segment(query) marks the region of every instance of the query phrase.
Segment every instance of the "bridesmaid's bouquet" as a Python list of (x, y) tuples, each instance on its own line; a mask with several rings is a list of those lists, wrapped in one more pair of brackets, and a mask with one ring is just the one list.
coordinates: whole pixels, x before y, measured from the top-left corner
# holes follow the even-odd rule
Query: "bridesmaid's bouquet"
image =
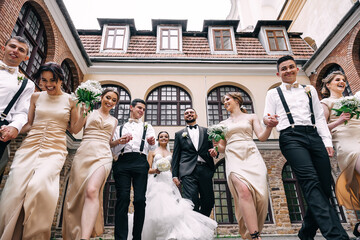
[[(348, 113), (350, 113), (350, 118), (351, 118), (356, 115), (356, 118), (359, 119), (360, 115), (360, 92), (358, 92), (353, 96), (346, 96), (348, 97), (341, 98), (334, 103), (334, 107), (331, 109), (335, 111), (335, 115), (338, 116), (340, 116), (343, 112)], [(348, 121), (345, 121), (344, 124), (346, 125)]]
[(83, 113), (84, 117), (90, 112), (93, 111), (96, 102), (99, 102), (101, 99), (100, 94), (101, 96), (102, 90), (101, 86), (99, 82), (94, 80), (88, 80), (88, 81), (81, 83), (81, 84), (76, 90), (74, 95), (73, 93), (73, 99), (78, 101), (77, 105), (84, 102), (86, 109), (89, 109)]
[[(226, 126), (222, 125), (212, 125), (214, 126), (210, 126), (207, 131), (208, 135), (208, 137), (209, 141), (213, 141), (218, 142), (222, 139), (225, 140), (225, 136), (227, 131), (228, 130)], [(218, 149), (216, 146), (216, 151), (218, 151)]]

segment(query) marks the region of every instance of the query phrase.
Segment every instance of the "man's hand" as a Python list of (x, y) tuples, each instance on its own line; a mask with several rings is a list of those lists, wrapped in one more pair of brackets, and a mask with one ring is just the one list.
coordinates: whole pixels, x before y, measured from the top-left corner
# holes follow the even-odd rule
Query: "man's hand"
[(126, 133), (128, 134), (125, 134), (121, 137), (118, 139), (117, 140), (117, 144), (125, 144), (132, 140), (133, 137), (132, 136), (130, 133)]
[(219, 154), (218, 153), (215, 148), (212, 148), (208, 150), (210, 154), (210, 156), (214, 158), (215, 157)]
[(326, 149), (328, 153), (329, 157), (333, 157), (334, 155), (334, 151), (333, 147), (326, 147)]
[(269, 127), (274, 127), (279, 123), (278, 118), (279, 116), (275, 114), (276, 115), (272, 115), (268, 114), (263, 120), (264, 120), (264, 124)]
[(149, 145), (154, 145), (155, 143), (155, 139), (152, 135), (151, 137), (149, 137), (146, 139)]
[(173, 181), (178, 188), (179, 188), (181, 183), (180, 182), (178, 178), (176, 176), (175, 178), (174, 176)]
[(19, 132), (18, 131), (15, 127), (4, 125), (3, 125), (0, 130), (1, 135), (0, 140), (0, 141), (5, 142), (6, 142), (13, 139), (17, 137)]

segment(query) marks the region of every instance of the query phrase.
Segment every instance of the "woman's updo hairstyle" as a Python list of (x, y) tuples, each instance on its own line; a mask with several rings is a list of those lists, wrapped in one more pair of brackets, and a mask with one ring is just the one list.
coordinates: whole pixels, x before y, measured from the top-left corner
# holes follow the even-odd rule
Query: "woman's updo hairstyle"
[(119, 99), (119, 95), (118, 91), (113, 88), (105, 88), (102, 93), (101, 96), (102, 99), (107, 93), (112, 92), (116, 94), (117, 95), (117, 99), (116, 103), (118, 103)]
[(322, 80), (322, 84), (321, 93), (323, 98), (327, 98), (330, 97), (330, 91), (326, 85), (332, 81), (333, 81), (336, 76), (339, 75), (343, 76), (346, 82), (347, 82), (347, 78), (344, 73), (343, 73), (340, 71), (333, 71), (335, 72), (331, 72), (327, 77)]
[(234, 99), (239, 105), (240, 109), (243, 113), (247, 113), (247, 111), (246, 109), (243, 105), (243, 100), (241, 96), (241, 93), (239, 92), (229, 92), (225, 94), (222, 99), (222, 103), (224, 103), (224, 100), (226, 96), (228, 96)]

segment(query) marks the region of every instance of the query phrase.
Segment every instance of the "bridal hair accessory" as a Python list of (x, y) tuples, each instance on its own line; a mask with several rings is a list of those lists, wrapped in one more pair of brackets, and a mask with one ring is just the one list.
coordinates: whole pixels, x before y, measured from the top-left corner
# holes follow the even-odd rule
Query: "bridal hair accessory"
[(246, 109), (242, 104), (240, 107), (241, 110), (246, 110)]

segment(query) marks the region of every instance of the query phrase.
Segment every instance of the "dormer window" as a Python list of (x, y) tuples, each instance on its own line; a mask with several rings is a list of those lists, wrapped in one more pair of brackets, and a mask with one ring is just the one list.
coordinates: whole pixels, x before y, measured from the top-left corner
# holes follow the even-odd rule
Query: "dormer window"
[(182, 51), (182, 35), (181, 26), (157, 26), (157, 52), (160, 53), (181, 53)]
[(270, 51), (286, 51), (288, 50), (286, 42), (285, 35), (283, 30), (266, 30), (266, 33), (269, 45)]
[(234, 32), (233, 27), (221, 27), (209, 26), (208, 31), (208, 35), (209, 43), (212, 55), (213, 54), (237, 54)]
[(214, 49), (216, 51), (232, 51), (232, 44), (233, 46), (231, 39), (231, 33), (229, 29), (213, 29), (214, 43), (215, 44)]
[(104, 25), (103, 32), (101, 48), (101, 51), (114, 52), (126, 52), (128, 45), (130, 34), (129, 35), (130, 30), (128, 25), (120, 26)]
[(292, 53), (291, 47), (288, 36), (287, 32), (284, 26), (261, 26), (261, 28), (259, 34), (259, 39), (264, 48), (269, 55), (291, 55)]

